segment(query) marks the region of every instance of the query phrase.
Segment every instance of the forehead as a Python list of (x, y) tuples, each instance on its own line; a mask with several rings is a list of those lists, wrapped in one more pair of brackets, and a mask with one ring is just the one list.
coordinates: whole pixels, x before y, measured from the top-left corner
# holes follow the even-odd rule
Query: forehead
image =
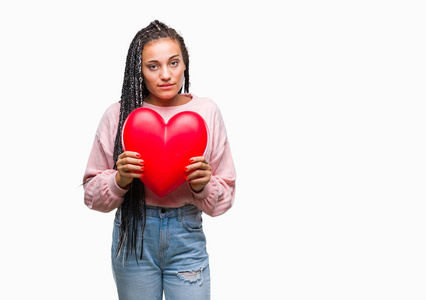
[(163, 38), (155, 40), (150, 42), (145, 45), (142, 51), (142, 59), (145, 60), (154, 58), (169, 57), (177, 54), (182, 55), (180, 47), (177, 41), (169, 38)]

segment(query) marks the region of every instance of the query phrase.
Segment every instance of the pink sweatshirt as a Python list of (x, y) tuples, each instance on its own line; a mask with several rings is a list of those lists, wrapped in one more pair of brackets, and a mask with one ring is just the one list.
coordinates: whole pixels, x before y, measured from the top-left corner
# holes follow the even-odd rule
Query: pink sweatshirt
[[(193, 204), (210, 216), (217, 216), (223, 214), (232, 206), (234, 199), (236, 174), (224, 123), (218, 106), (211, 100), (207, 98), (200, 98), (192, 94), (187, 94), (193, 99), (184, 105), (168, 107), (161, 107), (145, 103), (143, 106), (154, 110), (161, 115), (166, 122), (177, 113), (184, 111), (194, 111), (201, 115), (206, 122), (209, 130), (209, 139), (205, 156), (212, 169), (212, 175), (210, 181), (201, 192), (196, 193), (191, 190), (188, 183), (184, 183), (165, 197), (160, 198), (145, 186), (146, 205), (177, 208), (187, 204)], [(114, 163), (113, 159), (114, 145), (117, 130), (120, 106), (118, 102), (110, 106), (104, 114), (99, 124), (84, 176), (83, 182), (91, 178), (85, 185), (84, 202), (91, 209), (103, 212), (109, 212), (119, 207), (123, 201), (127, 189), (120, 188), (115, 181), (116, 170), (113, 169)]]

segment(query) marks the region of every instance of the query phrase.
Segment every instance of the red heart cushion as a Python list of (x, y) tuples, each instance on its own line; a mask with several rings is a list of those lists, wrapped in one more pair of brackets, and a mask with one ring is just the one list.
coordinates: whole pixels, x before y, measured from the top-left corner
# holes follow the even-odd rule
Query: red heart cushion
[(208, 135), (207, 127), (203, 118), (198, 114), (194, 112), (188, 111), (181, 112), (175, 115), (166, 123), (162, 117), (152, 109), (146, 108), (137, 108), (128, 117), (123, 125), (122, 136), (123, 151), (133, 151), (140, 154), (145, 163), (145, 168), (144, 175), (141, 179), (145, 185), (157, 195), (163, 197), (181, 185), (185, 180), (186, 173), (184, 168), (190, 164), (189, 159), (198, 156), (203, 156), (207, 145)]

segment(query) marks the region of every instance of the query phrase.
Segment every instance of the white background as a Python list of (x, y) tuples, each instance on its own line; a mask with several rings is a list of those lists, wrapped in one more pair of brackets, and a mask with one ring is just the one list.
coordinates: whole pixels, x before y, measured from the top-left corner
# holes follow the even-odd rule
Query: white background
[(238, 176), (238, 185), (234, 208), (218, 218), (204, 217), (211, 267), (213, 299), (426, 299), (425, 134), (426, 31), (425, 10), (419, 1), (197, 1), (46, 1), (7, 1), (0, 6), (1, 192), (1, 299), (117, 299), (110, 263), (110, 248), (113, 215), (92, 211), (84, 206), (81, 182), (97, 125), (105, 109), (120, 98), (126, 54), (131, 40), (138, 30), (157, 18), (182, 33), (190, 53), (191, 92), (214, 99), (224, 115)]

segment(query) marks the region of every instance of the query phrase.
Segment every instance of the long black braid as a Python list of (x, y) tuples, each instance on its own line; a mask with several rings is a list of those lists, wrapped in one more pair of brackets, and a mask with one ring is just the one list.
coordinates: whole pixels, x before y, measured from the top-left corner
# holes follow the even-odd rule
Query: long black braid
[[(155, 20), (136, 34), (130, 45), (127, 56), (120, 105), (120, 111), (118, 127), (114, 147), (114, 168), (117, 168), (116, 164), (119, 155), (123, 152), (121, 136), (122, 128), (125, 121), (129, 114), (136, 108), (142, 107), (144, 98), (148, 96), (149, 92), (143, 80), (141, 65), (142, 61), (142, 52), (145, 45), (152, 41), (163, 38), (170, 38), (178, 42), (182, 53), (183, 59), (186, 69), (184, 72), (184, 92), (189, 93), (189, 55), (183, 39), (175, 30), (160, 22)], [(129, 191), (125, 195), (123, 203), (119, 209), (121, 212), (121, 221), (119, 239), (116, 255), (117, 257), (126, 242), (126, 260), (134, 251), (137, 262), (137, 256), (136, 241), (138, 233), (138, 226), (142, 222), (142, 241), (140, 259), (142, 259), (143, 247), (143, 235), (146, 219), (146, 208), (144, 184), (139, 180), (135, 179), (130, 185)]]

